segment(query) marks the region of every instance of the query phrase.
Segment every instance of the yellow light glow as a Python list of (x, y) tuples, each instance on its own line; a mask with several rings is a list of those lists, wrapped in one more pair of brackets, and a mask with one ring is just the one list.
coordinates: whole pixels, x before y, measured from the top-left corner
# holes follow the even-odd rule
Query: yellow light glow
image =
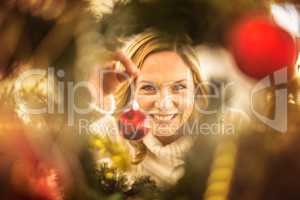
[(296, 74), (299, 78), (300, 76), (300, 54), (299, 52), (298, 57), (296, 64), (296, 68), (297, 72), (296, 73), (298, 74)]

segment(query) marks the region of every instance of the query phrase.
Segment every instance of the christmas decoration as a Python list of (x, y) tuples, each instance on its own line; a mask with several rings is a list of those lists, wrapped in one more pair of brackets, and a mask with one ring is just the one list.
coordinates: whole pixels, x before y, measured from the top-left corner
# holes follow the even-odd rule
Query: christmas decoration
[(96, 135), (90, 138), (91, 149), (94, 153), (96, 159), (99, 166), (96, 168), (100, 168), (101, 165), (105, 164), (111, 168), (117, 168), (121, 171), (126, 171), (130, 166), (130, 161), (129, 163), (130, 158), (128, 150), (126, 148), (123, 143), (115, 141), (107, 137), (103, 137), (98, 135)]
[(155, 199), (159, 199), (161, 191), (156, 185), (155, 182), (148, 177), (141, 177), (137, 179), (134, 183), (130, 184), (128, 179), (125, 175), (119, 174), (117, 170), (109, 167), (105, 164), (102, 164), (100, 169), (96, 171), (96, 175), (99, 186), (99, 190), (100, 190), (105, 194), (113, 194), (117, 195), (118, 199), (131, 199), (140, 198), (145, 200), (150, 199), (148, 200)]
[(120, 132), (125, 139), (138, 141), (139, 140), (143, 139), (143, 137), (148, 133), (148, 129), (149, 128), (145, 127), (146, 116), (141, 111), (133, 109), (131, 109), (121, 114), (119, 121)]
[[(180, 0), (166, 0), (162, 1), (152, 0), (148, 1), (138, 0), (118, 0), (112, 7), (110, 12), (105, 9), (100, 9), (101, 14), (100, 28), (100, 32), (104, 37), (107, 48), (111, 49), (115, 49), (122, 45), (122, 41), (128, 37), (135, 35), (149, 28), (155, 29), (171, 37), (176, 37), (180, 38), (180, 34), (186, 34), (191, 38), (194, 44), (201, 44), (206, 43), (216, 45), (223, 45), (223, 35), (229, 25), (233, 20), (250, 11), (257, 10), (263, 10), (267, 12), (267, 1), (249, 0), (242, 1), (238, 0), (233, 0), (229, 2), (226, 0), (188, 0), (184, 1)], [(90, 2), (91, 10), (94, 10), (95, 4)], [(88, 0), (92, 2), (96, 0)]]
[[(2, 114), (0, 118), (0, 138), (1, 142), (0, 147), (1, 158), (0, 167), (0, 177), (7, 177), (7, 182), (6, 184), (9, 189), (6, 194), (1, 194), (2, 198), (13, 199), (20, 199), (37, 200), (62, 200), (62, 186), (59, 182), (59, 171), (54, 164), (50, 164), (50, 162), (46, 162), (41, 155), (43, 153), (35, 151), (39, 146), (41, 141), (36, 139), (36, 137), (32, 137), (27, 131), (28, 129), (13, 111), (8, 104), (4, 108), (2, 103), (0, 106), (0, 110)], [(9, 166), (10, 173), (6, 174), (3, 171), (3, 167), (5, 170), (5, 166)], [(2, 183), (0, 180), (0, 185), (2, 189)], [(1, 97), (0, 102), (3, 100)], [(38, 149), (42, 151), (42, 148)]]
[(264, 77), (276, 71), (285, 67), (288, 67), (289, 74), (292, 78), (294, 71), (294, 66), (296, 59), (296, 43), (292, 36), (273, 22), (270, 18), (264, 15), (250, 15), (245, 17), (244, 17), (233, 26), (228, 35), (229, 47), (233, 55), (240, 70), (252, 78), (259, 79)]
[[(0, 82), (0, 195), (2, 199), (17, 200), (81, 200), (162, 199), (240, 199), (299, 199), (299, 161), (298, 156), (300, 151), (299, 126), (299, 79), (294, 79), (287, 84), (288, 92), (288, 131), (284, 134), (275, 133), (264, 125), (256, 126), (255, 122), (250, 122), (250, 128), (237, 133), (235, 139), (204, 135), (195, 138), (195, 145), (185, 160), (186, 174), (176, 185), (165, 191), (157, 187), (151, 177), (144, 177), (131, 181), (125, 171), (142, 160), (132, 161), (129, 155), (127, 146), (98, 132), (91, 132), (92, 136), (83, 134), (76, 127), (66, 128), (62, 117), (55, 114), (31, 115), (27, 108), (44, 107), (49, 103), (47, 97), (56, 96), (55, 90), (47, 85), (48, 80), (46, 76), (24, 82), (16, 88), (17, 66), (12, 64), (10, 69)], [(128, 3), (117, 4), (110, 13), (106, 12), (100, 16), (103, 20), (100, 31), (105, 37), (105, 42), (115, 44), (125, 36), (131, 36), (151, 26), (167, 34), (187, 33), (193, 40), (194, 44), (211, 43), (221, 45), (224, 32), (233, 19), (249, 11), (265, 7), (262, 0), (233, 1), (223, 0), (167, 0), (163, 1), (119, 0)], [(70, 6), (69, 1), (63, 0), (3, 0), (12, 4), (19, 12), (55, 21)], [(121, 114), (117, 126), (122, 135), (119, 139), (132, 145), (143, 145), (142, 139), (148, 132), (145, 122), (146, 115), (137, 109), (130, 109)], [(41, 20), (37, 23), (30, 23), (35, 17), (27, 16), (31, 19), (25, 23), (29, 31), (31, 47), (41, 53), (38, 47), (44, 38), (52, 38), (60, 44), (67, 40), (59, 34), (46, 34), (53, 24)], [(74, 72), (73, 62), (78, 54), (69, 52), (81, 49), (89, 59), (90, 52), (80, 46), (74, 45), (57, 56), (57, 64), (52, 60), (50, 65)], [(83, 25), (81, 29), (82, 34), (91, 34), (86, 40), (79, 40), (83, 44), (89, 45), (96, 33), (90, 30), (88, 25)], [(13, 63), (18, 62), (20, 52), (31, 52), (17, 47), (9, 59)], [(286, 49), (280, 46), (278, 59), (292, 51), (288, 41)], [(278, 60), (268, 62), (268, 70), (272, 71)], [(264, 109), (275, 102), (273, 98), (265, 104), (259, 102)], [(18, 38), (14, 33), (2, 37), (3, 39)], [(287, 35), (275, 25), (274, 35), (278, 32)], [(263, 46), (269, 37), (265, 37), (258, 47)], [(143, 151), (149, 151), (138, 146), (142, 153), (137, 155), (145, 155)], [(17, 41), (25, 42), (26, 38), (21, 37)], [(23, 101), (15, 101), (16, 94)], [(85, 73), (87, 64), (81, 64)], [(244, 34), (246, 39), (254, 34)], [(54, 48), (56, 52), (61, 51), (60, 47)], [(68, 34), (74, 29), (65, 29)], [(105, 128), (110, 128), (108, 123), (104, 123)], [(211, 107), (218, 107), (211, 101)], [(86, 119), (82, 116), (75, 116), (81, 119)], [(36, 57), (43, 57), (44, 52)], [(80, 39), (69, 36), (76, 41)], [(253, 66), (248, 65), (251, 72)], [(45, 45), (46, 50), (52, 49)], [(62, 28), (67, 26), (62, 22)], [(74, 15), (81, 15), (74, 11)], [(24, 21), (28, 18), (22, 16)], [(257, 78), (256, 74), (250, 76)], [(8, 20), (5, 24), (11, 24)], [(286, 39), (290, 41), (290, 35)]]
[(38, 16), (48, 20), (52, 20), (60, 16), (62, 13), (66, 5), (66, 1), (64, 0), (34, 0), (36, 1), (28, 0), (22, 0), (18, 1), (12, 0), (4, 0), (4, 5), (10, 8), (12, 8), (17, 7), (20, 11), (25, 12), (29, 12), (34, 16)]
[(25, 193), (27, 197), (31, 199), (42, 200), (62, 200), (62, 192), (58, 180), (58, 175), (54, 168), (49, 167), (44, 163), (39, 163), (37, 164), (22, 160), (21, 162), (15, 162), (12, 171), (12, 184), (15, 190), (20, 193)]

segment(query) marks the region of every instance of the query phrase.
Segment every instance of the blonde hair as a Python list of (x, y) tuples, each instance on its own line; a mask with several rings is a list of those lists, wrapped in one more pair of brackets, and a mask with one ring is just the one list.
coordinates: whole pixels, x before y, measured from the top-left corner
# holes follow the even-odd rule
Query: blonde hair
[[(140, 70), (146, 58), (151, 54), (157, 52), (168, 50), (177, 52), (182, 58), (190, 68), (192, 72), (194, 84), (198, 87), (200, 93), (204, 96), (207, 92), (205, 85), (202, 84), (202, 80), (200, 68), (200, 64), (196, 53), (190, 44), (191, 42), (189, 38), (185, 35), (170, 37), (156, 31), (151, 30), (142, 33), (138, 35), (131, 39), (123, 49), (124, 52)], [(128, 104), (130, 100), (131, 94), (130, 86), (131, 82), (126, 81), (120, 85), (120, 86), (113, 95), (115, 99), (116, 109), (115, 115), (117, 116), (121, 113), (119, 113), (124, 107), (129, 106)], [(201, 106), (207, 106), (207, 98), (202, 98), (200, 102)]]

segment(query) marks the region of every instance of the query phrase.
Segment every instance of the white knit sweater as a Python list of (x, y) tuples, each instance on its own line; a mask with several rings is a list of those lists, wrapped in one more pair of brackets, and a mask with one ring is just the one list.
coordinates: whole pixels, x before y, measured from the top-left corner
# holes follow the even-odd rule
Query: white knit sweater
[(136, 166), (136, 176), (150, 176), (154, 180), (155, 180), (158, 185), (162, 186), (166, 186), (175, 184), (178, 180), (178, 179), (182, 177), (184, 173), (184, 158), (186, 154), (190, 149), (193, 143), (193, 139), (187, 136), (178, 138), (177, 140), (170, 144), (163, 146), (161, 142), (157, 138), (151, 134), (149, 134), (143, 139), (143, 143), (147, 146), (147, 153), (144, 160)]

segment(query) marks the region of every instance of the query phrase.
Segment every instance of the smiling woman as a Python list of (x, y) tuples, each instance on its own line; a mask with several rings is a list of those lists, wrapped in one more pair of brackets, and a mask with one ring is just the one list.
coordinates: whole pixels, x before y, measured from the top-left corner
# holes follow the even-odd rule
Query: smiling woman
[(140, 74), (136, 81), (136, 90), (134, 98), (139, 104), (141, 108), (151, 117), (152, 127), (156, 130), (151, 132), (165, 145), (175, 141), (179, 136), (176, 131), (187, 119), (191, 114), (193, 109), (195, 84), (194, 84), (191, 70), (181, 57), (174, 51), (169, 50), (165, 51), (157, 52), (148, 56), (142, 66)]
[[(142, 141), (136, 142), (128, 141), (129, 145), (132, 151), (132, 172), (134, 172), (134, 176), (149, 176), (155, 180), (158, 185), (165, 185), (174, 184), (183, 175), (184, 157), (193, 144), (192, 133), (185, 133), (183, 127), (200, 120), (200, 114), (199, 110), (207, 105), (207, 101), (205, 97), (206, 90), (202, 80), (197, 56), (193, 49), (189, 44), (189, 39), (184, 35), (169, 37), (153, 31), (148, 31), (134, 37), (123, 50), (123, 53), (118, 52), (115, 57), (115, 61), (119, 61), (122, 65), (118, 67), (118, 72), (111, 74), (104, 78), (103, 90), (105, 95), (109, 94), (113, 94), (116, 104), (115, 116), (117, 120), (125, 107), (132, 106), (132, 102), (137, 102), (140, 109), (148, 116), (150, 128), (150, 132)], [(129, 77), (125, 80), (116, 74), (124, 71)], [(118, 62), (113, 62), (111, 68), (116, 70)]]

